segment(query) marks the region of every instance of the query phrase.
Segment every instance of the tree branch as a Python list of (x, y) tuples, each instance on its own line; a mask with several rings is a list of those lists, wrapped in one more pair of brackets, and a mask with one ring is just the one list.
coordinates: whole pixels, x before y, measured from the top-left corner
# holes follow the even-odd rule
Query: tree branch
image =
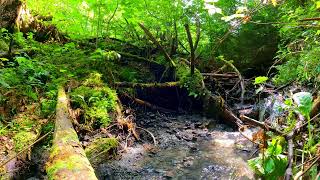
[(158, 48), (162, 51), (165, 56), (166, 60), (170, 62), (170, 66), (174, 67), (176, 66), (174, 62), (166, 51), (162, 45), (161, 47), (161, 45), (152, 34), (142, 23), (138, 23), (138, 25), (142, 28), (145, 33)]

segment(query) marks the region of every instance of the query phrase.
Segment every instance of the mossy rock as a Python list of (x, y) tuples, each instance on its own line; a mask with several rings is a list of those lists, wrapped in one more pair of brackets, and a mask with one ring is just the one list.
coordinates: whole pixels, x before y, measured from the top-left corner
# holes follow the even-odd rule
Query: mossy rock
[[(94, 140), (85, 150), (86, 156), (87, 156), (89, 160), (96, 162), (98, 158), (99, 159), (98, 157), (107, 156), (109, 156), (111, 150), (117, 148), (118, 144), (119, 144), (117, 139), (115, 138), (101, 138)], [(102, 159), (103, 161), (103, 158), (99, 158)]]

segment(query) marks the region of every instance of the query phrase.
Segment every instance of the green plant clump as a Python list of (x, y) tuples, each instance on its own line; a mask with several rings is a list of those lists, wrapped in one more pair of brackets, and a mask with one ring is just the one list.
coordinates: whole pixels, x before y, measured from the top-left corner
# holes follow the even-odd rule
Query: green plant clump
[(289, 82), (295, 80), (302, 83), (320, 83), (320, 49), (319, 47), (315, 47), (310, 50), (311, 51), (306, 51), (302, 53), (298, 56), (291, 57), (286, 63), (277, 67), (279, 71), (278, 75), (274, 78), (275, 83), (280, 84), (288, 83)]
[(283, 138), (279, 137), (278, 138), (274, 138), (271, 142), (268, 142), (268, 146), (264, 154), (260, 153), (259, 156), (248, 161), (249, 166), (254, 170), (254, 172), (263, 177), (267, 179), (274, 180), (275, 180), (284, 175), (286, 169), (287, 163), (287, 156), (283, 154), (282, 155), (283, 150), (282, 143), (284, 141)]
[(203, 77), (200, 72), (196, 69), (194, 74), (192, 75), (191, 76), (190, 69), (187, 65), (181, 64), (177, 67), (177, 76), (182, 87), (186, 88), (188, 90), (189, 94), (189, 96), (197, 97), (201, 95), (203, 95), (204, 91), (203, 83)]
[(83, 85), (75, 89), (71, 94), (71, 100), (74, 107), (84, 109), (84, 116), (86, 125), (91, 125), (96, 124), (96, 125), (105, 127), (109, 125), (112, 119), (109, 116), (109, 112), (115, 110), (117, 98), (116, 92), (103, 84), (101, 80), (101, 75), (97, 73), (93, 73), (89, 75), (89, 78), (84, 81)]

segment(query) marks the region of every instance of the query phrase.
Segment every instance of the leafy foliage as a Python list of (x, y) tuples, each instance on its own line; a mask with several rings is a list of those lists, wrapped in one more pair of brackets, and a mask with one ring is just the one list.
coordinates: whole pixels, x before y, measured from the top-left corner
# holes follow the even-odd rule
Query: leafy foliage
[(191, 75), (189, 67), (181, 63), (177, 69), (177, 76), (182, 87), (186, 88), (188, 90), (189, 94), (189, 96), (197, 97), (201, 95), (204, 95), (203, 78), (200, 72), (197, 69), (193, 75)]
[(257, 85), (265, 83), (268, 79), (268, 77), (262, 76), (258, 76), (260, 77), (256, 77), (254, 81), (254, 85)]
[(84, 119), (86, 125), (96, 125), (105, 127), (109, 125), (112, 120), (110, 118), (108, 113), (114, 111), (116, 104), (117, 96), (115, 92), (103, 84), (101, 80), (101, 74), (93, 73), (84, 81), (83, 85), (75, 89), (71, 94), (71, 102), (75, 108), (80, 108), (84, 110)]
[(280, 6), (281, 12), (281, 21), (288, 24), (280, 27), (280, 34), (282, 39), (282, 43), (277, 57), (280, 60), (282, 60), (283, 64), (278, 66), (279, 73), (274, 80), (277, 84), (284, 84), (289, 82), (295, 80), (304, 84), (316, 83), (316, 86), (319, 82), (320, 69), (319, 50), (319, 31), (315, 28), (311, 28), (318, 23), (312, 24), (312, 20), (310, 23), (302, 23), (298, 20), (311, 17), (316, 17), (318, 12), (317, 13), (316, 1), (310, 1), (302, 3), (293, 0)]
[(284, 175), (285, 169), (286, 171), (287, 161), (287, 156), (283, 154), (282, 155), (283, 149), (282, 144), (284, 140), (279, 137), (278, 138), (274, 138), (271, 142), (268, 142), (268, 146), (266, 150), (263, 154), (261, 153), (260, 152), (259, 157), (254, 158), (248, 161), (249, 165), (257, 174), (266, 178), (267, 179), (273, 179), (275, 180)]

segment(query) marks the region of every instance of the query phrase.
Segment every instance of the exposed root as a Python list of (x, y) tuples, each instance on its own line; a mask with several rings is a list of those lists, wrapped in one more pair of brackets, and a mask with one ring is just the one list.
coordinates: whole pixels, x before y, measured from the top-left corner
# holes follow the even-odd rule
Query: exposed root
[(150, 135), (153, 139), (154, 146), (157, 146), (157, 142), (155, 137), (149, 130), (139, 127), (135, 127), (138, 129), (144, 130), (145, 131), (150, 134)]

